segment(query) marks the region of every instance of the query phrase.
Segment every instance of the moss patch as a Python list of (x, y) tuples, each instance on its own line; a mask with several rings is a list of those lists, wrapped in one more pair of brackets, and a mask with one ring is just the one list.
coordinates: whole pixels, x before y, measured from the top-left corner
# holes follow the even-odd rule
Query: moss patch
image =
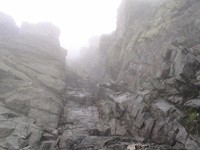
[(196, 109), (192, 108), (190, 108), (186, 110), (186, 116), (183, 118), (182, 123), (191, 134), (200, 135), (200, 111)]

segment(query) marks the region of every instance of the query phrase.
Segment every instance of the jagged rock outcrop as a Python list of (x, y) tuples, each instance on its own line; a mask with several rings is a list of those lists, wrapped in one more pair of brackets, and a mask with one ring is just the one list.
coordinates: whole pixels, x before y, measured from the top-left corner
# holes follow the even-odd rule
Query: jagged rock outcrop
[(117, 30), (109, 35), (102, 35), (99, 46), (99, 62), (100, 67), (97, 68), (104, 81), (111, 79), (123, 85), (119, 86), (114, 83), (106, 85), (101, 85), (98, 95), (97, 101), (98, 109), (101, 125), (103, 129), (110, 129), (110, 135), (131, 136), (142, 142), (151, 142), (159, 144), (167, 144), (174, 148), (178, 148), (190, 150), (200, 149), (200, 143), (199, 136), (200, 128), (199, 123), (200, 119), (199, 114), (199, 101), (200, 96), (199, 92), (200, 50), (200, 25), (199, 21), (200, 13), (200, 0), (183, 0), (143, 1), (123, 0), (118, 12)]
[[(123, 0), (118, 13), (117, 30), (110, 35), (103, 35), (99, 44), (99, 51), (95, 51), (99, 58), (98, 62), (87, 55), (92, 64), (88, 72), (94, 69), (92, 77), (96, 74), (101, 78), (95, 78), (100, 81), (115, 80), (106, 84), (99, 84), (98, 92), (93, 94), (85, 88), (97, 89), (94, 83), (89, 83), (90, 79), (87, 74), (68, 71), (67, 77), (64, 75), (65, 53), (58, 43), (59, 30), (55, 27), (46, 23), (35, 25), (25, 23), (19, 30), (11, 18), (3, 14), (0, 14), (0, 92), (0, 149), (16, 150), (21, 149), (43, 150), (56, 149), (84, 150), (93, 149), (117, 150), (130, 149), (145, 149), (146, 144), (149, 149), (170, 149), (175, 148), (191, 150), (200, 150), (200, 112), (199, 108), (200, 94), (200, 23), (199, 19), (200, 13), (200, 0), (167, 0), (151, 2), (127, 0)], [(70, 87), (65, 87), (65, 77)], [(144, 143), (138, 147), (137, 142)], [(98, 48), (92, 45), (89, 49)], [(93, 63), (97, 67), (96, 72)], [(159, 146), (160, 144), (167, 147)]]
[[(120, 109), (114, 110), (114, 107), (111, 106), (112, 102), (107, 103), (106, 99), (100, 99), (104, 96), (108, 97), (112, 95), (106, 95), (102, 93), (93, 94), (85, 89), (74, 89), (68, 88), (65, 94), (64, 107), (59, 128), (59, 135), (56, 143), (54, 149), (79, 150), (101, 150), (99, 149), (106, 150), (144, 150), (142, 149), (148, 150), (157, 149), (159, 150), (172, 148), (168, 145), (149, 144), (149, 143), (144, 144), (139, 144), (136, 136), (131, 136), (126, 134), (122, 134), (123, 131), (118, 130), (118, 135), (115, 131), (115, 122), (110, 121), (111, 117), (110, 115), (114, 116), (116, 114), (108, 112), (114, 111), (119, 114), (121, 114)], [(123, 86), (117, 86), (114, 84), (110, 85), (106, 84), (102, 86), (108, 85), (107, 87), (114, 89), (125, 91), (126, 88)], [(105, 121), (101, 118), (108, 118), (105, 125)]]
[[(169, 79), (161, 82), (155, 81), (151, 82), (153, 83), (143, 85), (143, 87), (138, 91), (134, 93), (127, 91), (125, 87), (123, 92), (116, 87), (122, 87), (124, 86), (119, 85), (109, 84), (101, 85), (99, 90), (98, 97), (99, 95), (98, 109), (101, 125), (103, 129), (110, 129), (112, 135), (117, 135), (134, 137), (136, 141), (144, 143), (148, 142), (149, 143), (166, 144), (171, 146), (171, 148), (178, 149), (188, 149), (186, 150), (200, 149), (199, 145), (198, 124), (198, 119), (194, 117), (194, 119), (188, 120), (188, 114), (185, 110), (184, 101), (186, 101), (183, 94), (178, 89), (174, 87), (179, 82), (178, 88), (183, 89), (186, 87), (190, 88), (190, 85), (186, 83), (182, 83), (180, 80), (174, 79)], [(197, 100), (187, 100), (186, 104), (187, 107), (192, 105), (196, 107)], [(196, 125), (192, 127), (193, 133), (189, 131), (188, 124)], [(196, 113), (194, 109), (192, 113)]]
[[(152, 77), (159, 76), (163, 69), (168, 69), (163, 63), (163, 59), (170, 49), (175, 53), (179, 51), (177, 47), (178, 43), (186, 48), (191, 48), (199, 44), (199, 11), (198, 6), (200, 5), (198, 0), (186, 1), (188, 0), (181, 0), (175, 1), (171, 0), (152, 3), (151, 1), (146, 2), (142, 1), (141, 2), (128, 0), (124, 0), (119, 8), (117, 30), (110, 37), (106, 36), (106, 38), (102, 37), (100, 44), (100, 51), (101, 53), (100, 62), (106, 62), (104, 73), (116, 80), (122, 80), (130, 85), (131, 88), (136, 89), (144, 81)], [(170, 76), (177, 75), (181, 72), (176, 69), (175, 73), (171, 70)], [(175, 63), (179, 66), (181, 64)], [(110, 39), (108, 44), (108, 38)]]
[[(65, 50), (60, 47), (58, 38), (59, 34), (59, 30), (51, 24), (45, 23), (34, 25), (26, 23), (27, 24), (22, 25), (22, 28), (18, 28), (12, 18), (0, 12), (0, 150), (11, 150), (28, 149), (37, 150), (41, 147), (47, 146), (48, 142), (48, 136), (57, 136), (56, 130), (58, 125), (60, 112), (62, 107), (61, 95), (64, 90), (66, 85), (64, 80), (65, 58), (66, 54)], [(44, 131), (50, 131), (48, 133)]]

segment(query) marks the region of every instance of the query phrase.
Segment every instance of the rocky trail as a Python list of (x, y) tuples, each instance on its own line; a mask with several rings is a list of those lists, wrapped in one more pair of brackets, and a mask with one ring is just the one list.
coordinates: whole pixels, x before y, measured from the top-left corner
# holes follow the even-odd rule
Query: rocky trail
[(59, 37), (60, 33), (59, 29), (50, 23), (42, 23), (34, 24), (24, 23), (19, 28), (13, 19), (4, 13), (0, 13), (0, 150), (200, 150), (200, 19), (200, 0), (165, 0), (158, 2), (144, 1), (122, 0), (118, 13), (116, 30), (112, 34), (106, 35), (93, 39), (83, 55), (78, 62), (69, 67), (66, 63), (67, 51), (60, 46)]
[(71, 89), (66, 92), (65, 97), (63, 104), (63, 110), (61, 114), (59, 124), (58, 131), (58, 135), (55, 139), (57, 140), (50, 146), (45, 149), (68, 150), (170, 150), (172, 147), (165, 145), (151, 144), (145, 143), (141, 144), (134, 138), (130, 136), (126, 135), (111, 135), (111, 128), (107, 128), (105, 129), (102, 125), (100, 117), (100, 112), (99, 112), (96, 100), (97, 97), (92, 93), (88, 92), (84, 89)]

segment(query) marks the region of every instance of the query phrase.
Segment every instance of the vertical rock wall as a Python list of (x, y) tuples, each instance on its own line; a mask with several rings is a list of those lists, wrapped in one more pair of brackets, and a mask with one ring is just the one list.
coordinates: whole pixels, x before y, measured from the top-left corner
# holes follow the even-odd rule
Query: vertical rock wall
[(129, 90), (125, 92), (121, 90), (116, 90), (116, 85), (112, 84), (102, 88), (99, 92), (100, 99), (99, 106), (99, 110), (101, 121), (106, 128), (111, 128), (111, 134), (116, 135), (129, 135), (133, 137), (138, 137), (138, 140), (153, 142), (161, 144), (163, 143), (168, 144), (175, 148), (188, 150), (199, 149), (199, 109), (200, 95), (199, 91), (200, 53), (200, 25), (199, 21), (200, 13), (200, 0), (164, 0), (159, 3), (123, 0), (118, 12), (117, 30), (110, 35), (102, 36), (99, 47), (100, 57), (99, 61), (102, 65), (102, 72), (104, 80), (111, 78), (116, 81), (121, 81), (127, 85)]
[[(116, 80), (122, 80), (130, 85), (131, 88), (135, 89), (144, 81), (152, 77), (160, 76), (165, 66), (163, 66), (163, 59), (169, 49), (176, 49), (172, 52), (176, 53), (177, 49), (177, 43), (182, 43), (185, 47), (190, 48), (199, 43), (199, 6), (200, 4), (198, 0), (179, 0), (175, 1), (171, 0), (168, 1), (142, 2), (127, 0), (123, 0), (118, 12), (117, 31), (109, 38), (112, 39), (109, 43), (105, 44), (106, 37), (102, 37), (100, 46), (100, 50), (102, 62), (106, 62), (106, 66), (104, 74), (108, 74), (112, 78)], [(170, 76), (178, 75), (178, 71), (172, 72), (172, 70)]]

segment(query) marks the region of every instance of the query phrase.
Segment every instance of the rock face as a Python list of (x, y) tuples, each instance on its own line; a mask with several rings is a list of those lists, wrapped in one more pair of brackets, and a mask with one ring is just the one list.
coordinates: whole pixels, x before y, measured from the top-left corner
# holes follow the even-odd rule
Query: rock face
[[(130, 85), (132, 89), (138, 88), (141, 83), (148, 79), (157, 75), (161, 74), (162, 70), (169, 71), (168, 75), (164, 74), (161, 76), (171, 76), (180, 74), (181, 68), (182, 68), (181, 63), (182, 56), (178, 56), (180, 51), (180, 46), (184, 46), (181, 48), (193, 48), (199, 45), (199, 11), (198, 7), (200, 4), (198, 0), (194, 0), (190, 1), (184, 0), (172, 1), (174, 0), (155, 2), (140, 2), (129, 0), (123, 0), (123, 1), (119, 9), (118, 16), (117, 28), (116, 32), (108, 36), (103, 36), (100, 42), (100, 61), (106, 67), (101, 71), (104, 71), (104, 77), (109, 76), (115, 80), (122, 80)], [(173, 57), (177, 57), (174, 70), (169, 70), (167, 66), (163, 62), (163, 57), (166, 62), (171, 55), (172, 52)]]
[(200, 1), (196, 0), (186, 1), (188, 0), (179, 0), (175, 1), (171, 0), (164, 1), (157, 3), (147, 4), (151, 2), (139, 2), (128, 0), (124, 0), (119, 8), (117, 28), (116, 32), (111, 35), (103, 36), (100, 42), (100, 50), (102, 61), (104, 76), (111, 78), (126, 85), (129, 91), (125, 92), (119, 91), (112, 88), (104, 87), (99, 94), (102, 98), (99, 104), (100, 117), (106, 128), (111, 128), (111, 134), (116, 135), (131, 135), (143, 141), (168, 144), (176, 148), (195, 149), (200, 149), (199, 144), (199, 127), (197, 122), (199, 122), (199, 76), (200, 64), (199, 55), (200, 35), (199, 24), (200, 10), (199, 12)]
[(200, 0), (177, 0), (149, 1), (147, 2), (143, 1), (123, 0), (119, 9), (118, 14), (117, 28), (115, 32), (109, 35), (103, 35), (100, 40), (99, 49), (98, 73), (105, 82), (110, 79), (116, 82), (101, 85), (97, 95), (97, 108), (99, 115), (102, 130), (110, 130), (109, 135), (116, 136), (127, 136), (134, 137), (137, 142), (151, 142), (159, 144), (166, 144), (174, 148), (191, 150), (200, 149), (200, 128), (199, 124), (200, 120), (199, 114), (200, 100), (199, 85), (200, 87), (200, 28), (199, 24), (200, 10)]
[[(53, 149), (78, 150), (126, 150), (127, 148), (130, 150), (143, 150), (145, 147), (145, 150), (151, 150), (153, 149), (162, 150), (162, 148), (171, 149), (171, 145), (140, 144), (133, 145), (133, 143), (139, 142), (136, 136), (131, 136), (127, 134), (126, 129), (119, 125), (120, 121), (118, 121), (124, 117), (125, 112), (120, 110), (122, 105), (119, 106), (113, 102), (105, 98), (106, 97), (112, 96), (111, 93), (103, 94), (102, 89), (106, 85), (101, 85), (99, 91), (101, 93), (93, 94), (84, 89), (72, 89), (68, 88), (65, 94), (64, 107), (61, 117), (60, 121), (59, 130), (59, 135), (56, 143)], [(125, 95), (128, 93), (124, 93), (124, 95), (119, 97), (116, 101), (121, 102), (129, 101), (131, 99), (127, 99), (132, 96), (129, 92), (129, 96)], [(112, 88), (122, 89), (123, 85), (119, 87), (112, 83)], [(118, 120), (113, 117), (118, 117)], [(148, 125), (151, 126), (151, 123)]]
[(44, 23), (36, 25), (26, 24), (22, 25), (22, 28), (18, 28), (12, 18), (0, 12), (0, 89), (0, 150), (17, 150), (22, 149), (25, 147), (38, 150), (41, 145), (46, 142), (44, 138), (46, 128), (50, 128), (52, 131), (56, 129), (58, 125), (60, 112), (62, 106), (61, 95), (65, 88), (64, 73), (66, 52), (60, 47), (58, 38), (59, 34), (59, 30), (51, 24)]
[[(20, 29), (15, 24), (12, 18), (0, 13), (0, 112), (0, 150), (18, 150), (23, 149), (38, 150), (57, 150), (61, 149), (72, 150), (123, 150), (127, 149), (131, 150), (174, 149), (200, 150), (200, 72), (200, 0), (169, 0), (143, 1), (123, 0), (118, 12), (117, 29), (113, 34), (101, 36), (99, 46), (91, 45), (88, 50), (95, 48), (94, 54), (98, 54), (99, 60), (91, 59), (92, 55), (86, 55), (86, 59), (92, 61), (84, 63), (84, 67), (90, 63), (91, 69), (85, 69), (89, 72), (94, 70), (92, 77), (98, 74), (101, 78), (95, 78), (101, 81), (113, 81), (104, 84), (94, 85), (86, 74), (79, 71), (78, 75), (74, 72), (68, 71), (66, 77), (64, 73), (65, 56), (64, 51), (60, 46), (58, 38), (59, 30), (55, 27), (47, 23), (42, 23), (35, 25), (24, 23)], [(68, 88), (63, 79), (67, 78)], [(91, 88), (96, 90), (87, 90)]]
[[(177, 80), (173, 83), (169, 84), (169, 83), (173, 79), (169, 79), (162, 82), (158, 82), (157, 85), (155, 80), (151, 85), (145, 86), (135, 93), (133, 93), (127, 90), (126, 92), (119, 91), (111, 87), (119, 87), (119, 85), (106, 86), (104, 85), (101, 86), (99, 92), (98, 113), (99, 111), (100, 120), (103, 130), (110, 129), (110, 134), (114, 136), (115, 135), (128, 136), (133, 137), (138, 142), (147, 143), (145, 142), (161, 144), (166, 144), (170, 146), (175, 149), (188, 149), (186, 150), (200, 149), (199, 144), (199, 135), (197, 134), (193, 135), (188, 129), (187, 127), (184, 127), (183, 118), (188, 116), (187, 115), (184, 110), (183, 103), (184, 99), (181, 93), (172, 88)], [(195, 106), (197, 100), (190, 100), (186, 103), (188, 107), (191, 103)], [(184, 86), (188, 86), (185, 84), (180, 86), (181, 89)], [(171, 94), (176, 91), (176, 95)]]

